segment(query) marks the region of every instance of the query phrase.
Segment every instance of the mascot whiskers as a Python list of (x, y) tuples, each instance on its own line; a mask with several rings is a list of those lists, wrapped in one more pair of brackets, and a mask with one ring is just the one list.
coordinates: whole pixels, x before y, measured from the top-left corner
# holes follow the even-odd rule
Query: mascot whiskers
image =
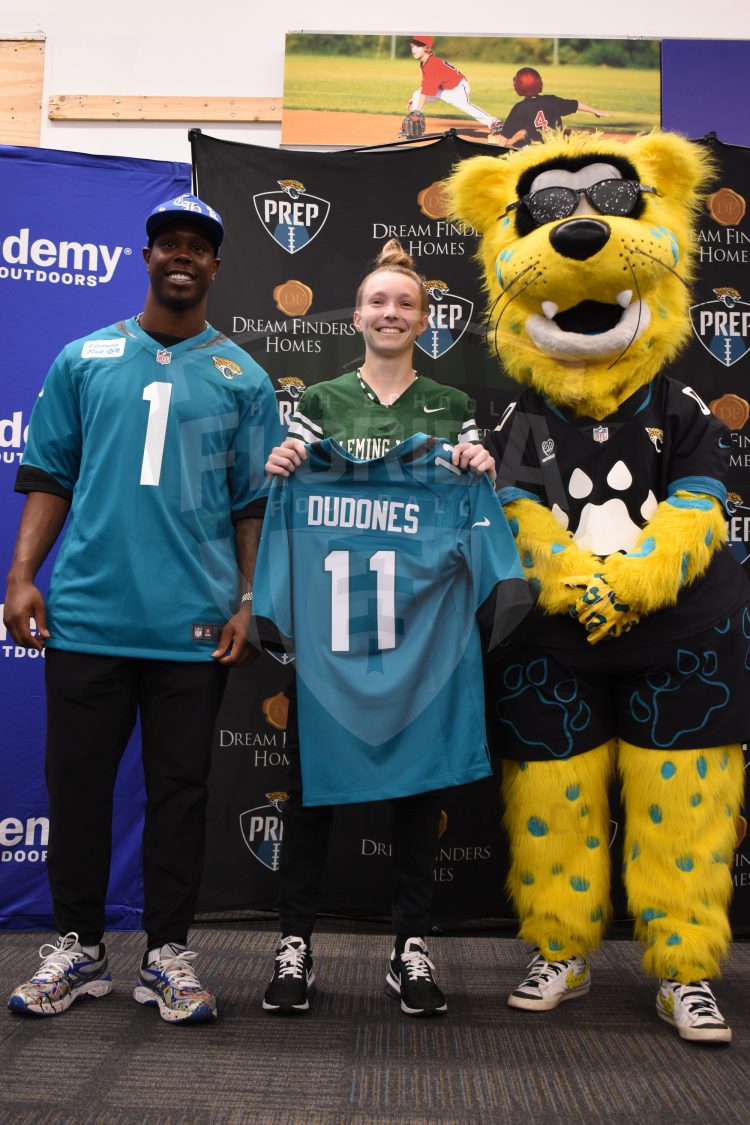
[(509, 888), (520, 918), (520, 935), (537, 949), (527, 976), (507, 1000), (514, 1007), (538, 1012), (584, 995), (591, 985), (587, 954), (601, 942), (611, 915), (608, 787), (615, 771), (621, 779), (624, 812), (624, 879), (647, 974), (658, 978), (657, 1013), (685, 1039), (716, 1044), (732, 1037), (709, 986), (730, 943), (728, 908), (744, 778), (742, 744), (750, 732), (750, 617), (747, 580), (726, 543), (725, 502), (730, 436), (693, 389), (669, 377), (667, 367), (689, 337), (689, 285), (692, 275), (691, 229), (712, 169), (698, 147), (675, 135), (658, 132), (623, 143), (588, 135), (558, 136), (505, 157), (480, 157), (463, 162), (448, 182), (455, 215), (481, 232), (480, 254), (489, 300), (489, 335), (510, 377), (524, 388), (488, 441), (496, 456), (499, 494), (511, 523), (527, 577), (538, 589), (541, 612), (530, 630), (488, 679), (490, 737), (503, 762), (503, 785), (511, 853)]

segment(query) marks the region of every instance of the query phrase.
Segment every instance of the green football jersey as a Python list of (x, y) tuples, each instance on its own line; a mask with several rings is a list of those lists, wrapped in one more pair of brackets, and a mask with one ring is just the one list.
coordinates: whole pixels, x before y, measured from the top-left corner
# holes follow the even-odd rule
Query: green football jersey
[(367, 460), (380, 457), (416, 433), (423, 433), (452, 442), (479, 442), (479, 437), (472, 403), (462, 391), (440, 384), (426, 376), (418, 376), (392, 405), (382, 404), (357, 370), (331, 380), (309, 387), (298, 401), (290, 422), (288, 435), (310, 444), (329, 437), (335, 439), (353, 456)]

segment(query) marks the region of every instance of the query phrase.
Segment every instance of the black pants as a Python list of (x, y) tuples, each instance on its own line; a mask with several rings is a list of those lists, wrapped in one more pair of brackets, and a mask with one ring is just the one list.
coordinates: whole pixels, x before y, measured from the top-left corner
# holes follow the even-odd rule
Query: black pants
[[(280, 883), (278, 909), (282, 934), (310, 934), (320, 903), (320, 891), (326, 860), (334, 808), (330, 806), (303, 806), (301, 802), (301, 783), (296, 706), (296, 684), (286, 691), (290, 701), (286, 751), (290, 760), (289, 797), (283, 808), (284, 831), (279, 868)], [(442, 792), (432, 791), (389, 801), (393, 813), (392, 846), (393, 898), (392, 903), (392, 923), (394, 932), (414, 936), (423, 934), (429, 929)]]
[(220, 665), (113, 657), (47, 649), (46, 656), (47, 721), (46, 776), (50, 808), (48, 868), (56, 924), (60, 933), (77, 932), (82, 944), (97, 944), (104, 932), (104, 905), (110, 869), (113, 795), (118, 766), (140, 711), (143, 761), (147, 799), (143, 837), (144, 923), (149, 949), (170, 942), (185, 943), (195, 909), (203, 862), (207, 785), (214, 726), (226, 682), (226, 669)]

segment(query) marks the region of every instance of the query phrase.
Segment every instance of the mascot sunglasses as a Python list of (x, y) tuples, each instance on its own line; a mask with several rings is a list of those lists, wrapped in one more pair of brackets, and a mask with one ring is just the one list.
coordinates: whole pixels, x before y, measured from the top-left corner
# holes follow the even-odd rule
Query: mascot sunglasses
[(632, 180), (606, 179), (584, 188), (554, 186), (540, 189), (525, 196), (513, 203), (498, 217), (498, 221), (515, 209), (525, 206), (536, 224), (540, 225), (570, 217), (575, 211), (582, 194), (598, 213), (614, 216), (625, 216), (633, 211), (641, 193), (657, 193), (657, 189)]

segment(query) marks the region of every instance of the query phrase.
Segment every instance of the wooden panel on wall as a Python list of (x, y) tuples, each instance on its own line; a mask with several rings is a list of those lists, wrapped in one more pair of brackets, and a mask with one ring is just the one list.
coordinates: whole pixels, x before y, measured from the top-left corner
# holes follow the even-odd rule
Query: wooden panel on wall
[(48, 116), (51, 120), (88, 121), (165, 121), (190, 123), (227, 121), (250, 123), (281, 122), (282, 97), (205, 97), (183, 96), (86, 95), (60, 94), (49, 96)]
[(0, 39), (0, 143), (15, 146), (38, 146), (40, 142), (45, 42), (37, 39)]

